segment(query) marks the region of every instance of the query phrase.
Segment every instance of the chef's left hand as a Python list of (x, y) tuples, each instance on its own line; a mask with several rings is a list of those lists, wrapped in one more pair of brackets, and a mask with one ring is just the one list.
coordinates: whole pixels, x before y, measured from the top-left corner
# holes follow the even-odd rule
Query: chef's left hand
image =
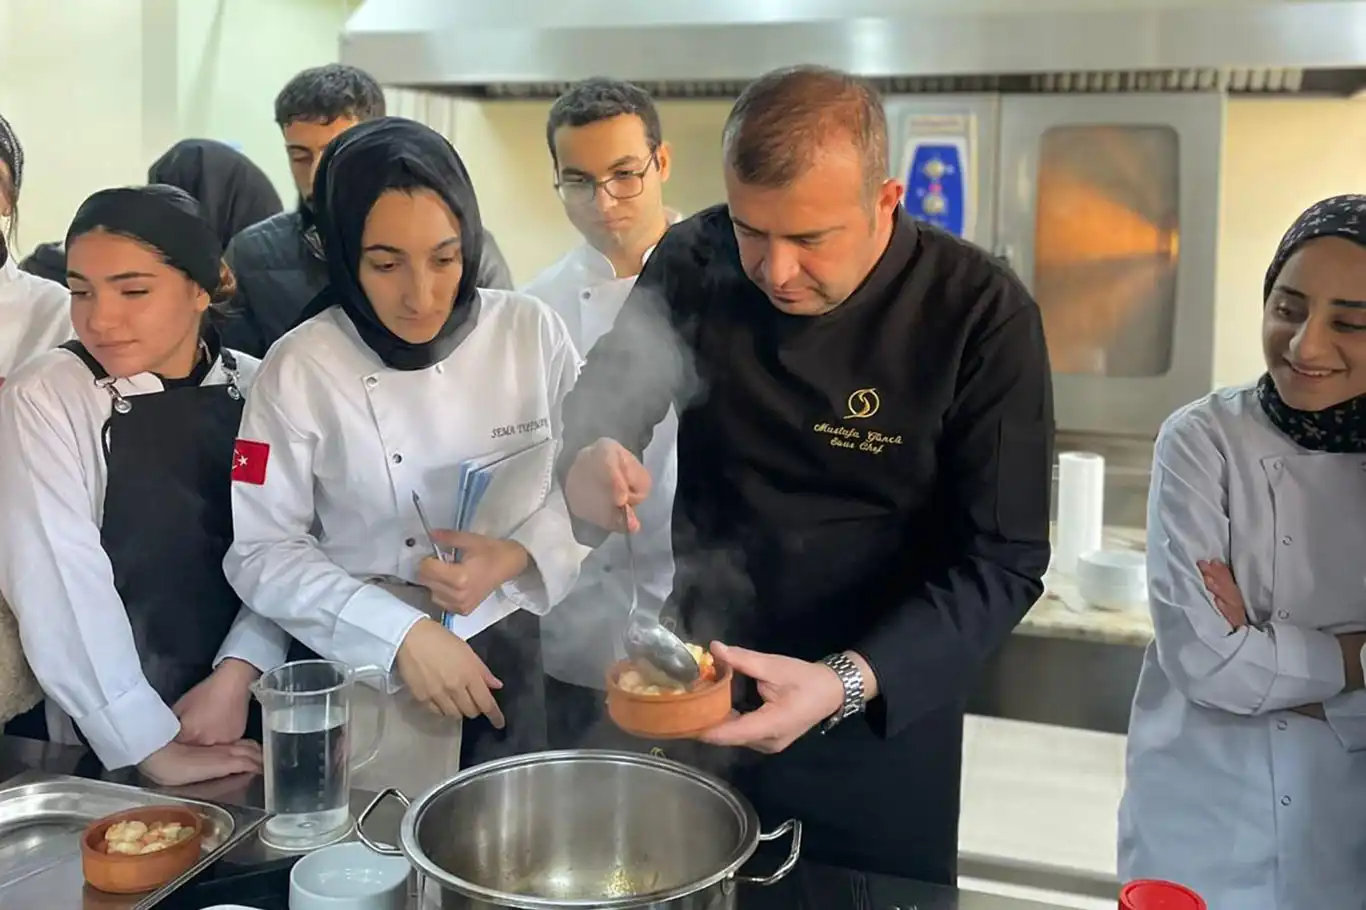
[(234, 658), (227, 658), (207, 677), (178, 700), (172, 708), (181, 724), (176, 741), (184, 744), (210, 746), (237, 742), (243, 738), (247, 722), (251, 684), (260, 676), (260, 671), (247, 662)]
[(790, 657), (763, 653), (713, 642), (709, 648), (717, 661), (730, 665), (734, 672), (754, 679), (765, 704), (748, 714), (737, 714), (698, 737), (701, 741), (720, 746), (741, 746), (765, 753), (776, 753), (785, 749), (814, 726), (837, 712), (844, 702), (843, 685), (834, 670), (820, 662), (810, 662)]
[(523, 573), (530, 564), (530, 556), (522, 545), (514, 541), (496, 539), (469, 533), (450, 530), (437, 530), (432, 532), (436, 543), (445, 550), (460, 550), (460, 563), (445, 563), (433, 557), (425, 558), (419, 566), (418, 582), (430, 590), (434, 605), (450, 613), (468, 615), (499, 586)]

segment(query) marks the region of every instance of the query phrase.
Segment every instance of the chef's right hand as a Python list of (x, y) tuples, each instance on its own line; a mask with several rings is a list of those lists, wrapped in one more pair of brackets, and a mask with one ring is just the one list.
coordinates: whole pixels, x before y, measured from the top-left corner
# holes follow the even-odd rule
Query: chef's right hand
[(492, 690), (502, 689), (502, 685), (466, 642), (430, 618), (423, 618), (411, 627), (399, 648), (395, 663), (401, 677), (411, 695), (430, 710), (443, 715), (470, 718), (486, 716), (495, 728), (502, 729), (505, 724), (504, 717), (492, 694)]
[(610, 531), (636, 533), (641, 528), (634, 509), (650, 495), (652, 483), (649, 473), (637, 458), (621, 444), (609, 438), (601, 438), (578, 453), (566, 477), (564, 492), (569, 511), (578, 518)]
[(240, 740), (236, 742), (210, 746), (192, 745), (174, 741), (146, 758), (137, 766), (142, 775), (161, 786), (181, 786), (243, 773), (258, 774), (262, 772), (262, 750), (259, 744), (250, 740)]

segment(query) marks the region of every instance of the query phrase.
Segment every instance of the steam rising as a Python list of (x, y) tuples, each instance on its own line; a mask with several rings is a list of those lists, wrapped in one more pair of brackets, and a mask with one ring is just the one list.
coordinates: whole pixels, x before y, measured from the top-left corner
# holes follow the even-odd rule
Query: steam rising
[[(752, 614), (755, 593), (742, 552), (729, 541), (723, 547), (696, 528), (697, 515), (690, 513), (699, 497), (686, 494), (707, 484), (709, 479), (686, 474), (699, 456), (722, 441), (706, 438), (706, 427), (686, 413), (704, 402), (709, 389), (706, 366), (696, 358), (710, 301), (675, 299), (672, 306), (658, 286), (656, 271), (648, 267), (609, 332), (587, 354), (583, 373), (564, 404), (565, 457), (569, 459), (600, 437), (614, 438), (640, 458), (672, 405), (679, 415), (679, 494), (671, 513), (675, 573), (673, 591), (661, 614), (666, 622), (673, 620), (679, 636), (704, 645), (722, 633), (718, 620), (724, 616), (728, 625), (743, 612)], [(580, 747), (611, 747), (646, 751), (655, 745), (667, 755), (721, 774), (738, 757), (730, 750), (720, 750), (693, 743), (655, 743), (630, 737), (613, 727), (600, 703), (596, 716), (584, 719)], [(626, 620), (624, 606), (610, 628), (603, 628), (591, 614), (567, 634), (580, 641), (610, 635), (618, 642)], [(552, 610), (552, 620), (564, 626), (575, 624), (571, 606), (562, 613)], [(643, 521), (650, 509), (666, 506), (652, 496), (642, 509)], [(642, 606), (649, 602), (648, 594), (642, 591)]]

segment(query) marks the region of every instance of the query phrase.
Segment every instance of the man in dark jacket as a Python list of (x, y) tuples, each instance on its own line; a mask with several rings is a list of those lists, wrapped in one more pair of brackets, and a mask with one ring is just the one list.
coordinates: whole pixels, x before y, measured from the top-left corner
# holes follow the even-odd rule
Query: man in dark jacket
[[(385, 115), (385, 98), (378, 82), (362, 70), (338, 63), (305, 70), (291, 79), (275, 99), (275, 119), (282, 132), (300, 202), (296, 211), (276, 215), (242, 231), (230, 244), (225, 255), (237, 278), (236, 312), (223, 329), (224, 345), (259, 358), (283, 334), (293, 327), (307, 304), (326, 285), (326, 270), (322, 247), (313, 224), (310, 206), (314, 171), (327, 143), (353, 125)], [(483, 258), (479, 267), (478, 287), (513, 289), (511, 273), (491, 234), (486, 231)]]
[(909, 216), (900, 203), (903, 186), (889, 176), (887, 122), (878, 94), (860, 79), (815, 66), (760, 77), (738, 99), (721, 136), (727, 200), (670, 228), (653, 251), (610, 331), (595, 343), (564, 405), (560, 478), (580, 541), (595, 546), (610, 532), (639, 527), (632, 509), (649, 495), (651, 480), (638, 457), (671, 407), (678, 413), (676, 490), (672, 520), (675, 581), (665, 612), (678, 617), (681, 631), (747, 680), (735, 697), (741, 714), (699, 735), (706, 747), (664, 743), (666, 752), (724, 774), (748, 797), (767, 825), (797, 818), (805, 828), (800, 864), (780, 887), (740, 891), (740, 907), (831, 910), (876, 906), (882, 877), (906, 877), (950, 886), (955, 880), (964, 709), (978, 672), (1040, 595), (1049, 558), (1049, 497), (1053, 428), (1051, 376), (1039, 307), (1012, 273), (980, 249)]

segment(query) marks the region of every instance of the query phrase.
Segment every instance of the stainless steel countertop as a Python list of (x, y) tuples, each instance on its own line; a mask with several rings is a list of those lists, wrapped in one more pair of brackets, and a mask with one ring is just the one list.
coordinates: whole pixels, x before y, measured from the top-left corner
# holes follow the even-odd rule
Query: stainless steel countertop
[[(206, 800), (251, 808), (264, 808), (264, 794), (260, 777), (244, 775), (187, 787), (165, 788), (156, 786), (131, 769), (112, 772), (104, 771), (91, 752), (82, 748), (44, 743), (16, 737), (0, 736), (0, 781), (7, 780), (26, 771), (38, 770), (56, 774), (90, 777), (143, 787), (186, 798)], [(888, 880), (886, 889), (876, 881), (870, 890), (875, 910), (1063, 910), (1055, 905), (977, 893), (901, 879)], [(222, 861), (245, 866), (283, 856), (262, 845), (255, 836), (228, 853)], [(395, 840), (400, 815), (392, 802), (380, 808), (367, 826), (367, 832), (381, 840)], [(353, 791), (351, 803), (356, 815), (369, 801), (372, 795), (362, 791)]]

